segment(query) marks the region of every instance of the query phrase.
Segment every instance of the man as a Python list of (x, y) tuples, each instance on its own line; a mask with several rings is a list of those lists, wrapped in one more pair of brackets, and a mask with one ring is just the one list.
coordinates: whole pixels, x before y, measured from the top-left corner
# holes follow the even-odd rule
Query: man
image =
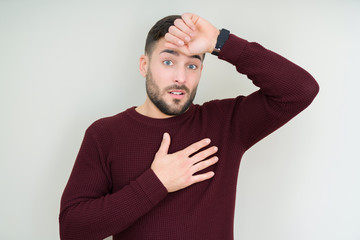
[[(68, 183), (62, 196), (60, 218), (60, 234), (62, 239), (101, 239), (114, 234), (114, 239), (172, 239), (207, 239), (226, 240), (233, 239), (233, 224), (237, 177), (240, 161), (244, 152), (260, 140), (287, 122), (310, 104), (318, 92), (318, 85), (309, 73), (282, 57), (256, 43), (251, 43), (232, 34), (224, 29), (220, 31), (207, 21), (196, 15), (188, 13), (181, 16), (169, 16), (157, 22), (148, 34), (144, 55), (140, 59), (140, 72), (146, 79), (147, 98), (141, 106), (130, 108), (118, 115), (98, 120), (87, 129), (85, 136)], [(233, 99), (215, 100), (205, 103), (201, 106), (192, 104), (201, 75), (205, 53), (211, 53), (234, 65), (239, 72), (246, 75), (261, 89), (248, 96), (239, 96)]]

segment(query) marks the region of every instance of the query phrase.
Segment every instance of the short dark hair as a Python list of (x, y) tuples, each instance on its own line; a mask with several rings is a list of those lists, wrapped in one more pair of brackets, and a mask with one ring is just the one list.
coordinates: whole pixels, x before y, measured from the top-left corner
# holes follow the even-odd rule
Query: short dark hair
[(170, 27), (170, 26), (174, 25), (174, 21), (177, 19), (181, 19), (181, 15), (171, 15), (166, 17), (165, 17), (158, 21), (150, 30), (147, 36), (146, 42), (145, 45), (145, 54), (150, 55), (151, 55), (152, 52), (155, 45), (157, 41), (164, 37)]

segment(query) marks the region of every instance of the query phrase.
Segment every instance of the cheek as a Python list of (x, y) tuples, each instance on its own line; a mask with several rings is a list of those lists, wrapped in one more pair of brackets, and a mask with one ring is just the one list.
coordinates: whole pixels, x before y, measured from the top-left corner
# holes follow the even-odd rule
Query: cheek
[(189, 81), (191, 85), (191, 88), (196, 88), (198, 85), (200, 80), (201, 74), (201, 72), (200, 72), (193, 74), (191, 77), (191, 81)]
[(159, 82), (159, 83), (164, 81), (169, 74), (168, 71), (164, 71), (163, 67), (158, 65), (159, 64), (152, 64), (150, 68), (152, 76), (154, 80), (154, 81)]

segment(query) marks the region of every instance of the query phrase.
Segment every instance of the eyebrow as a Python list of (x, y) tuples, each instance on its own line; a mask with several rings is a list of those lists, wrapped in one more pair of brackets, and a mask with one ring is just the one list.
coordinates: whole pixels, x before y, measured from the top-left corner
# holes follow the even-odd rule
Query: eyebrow
[[(181, 55), (176, 51), (170, 49), (166, 49), (162, 51), (161, 50), (160, 54), (163, 53), (167, 53), (172, 54), (176, 56), (177, 56)], [(188, 56), (191, 58), (195, 58), (200, 60), (201, 61), (202, 61), (201, 57), (198, 55), (194, 55), (192, 56)]]

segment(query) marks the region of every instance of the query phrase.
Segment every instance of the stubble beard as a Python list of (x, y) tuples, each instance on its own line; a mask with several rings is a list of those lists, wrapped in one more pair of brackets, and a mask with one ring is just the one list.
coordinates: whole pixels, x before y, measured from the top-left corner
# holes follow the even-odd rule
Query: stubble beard
[[(160, 88), (156, 84), (152, 76), (150, 69), (149, 68), (146, 78), (146, 88), (147, 94), (152, 103), (163, 113), (170, 116), (174, 116), (182, 114), (187, 111), (187, 110), (193, 102), (197, 89), (197, 85), (191, 92), (186, 86), (182, 85), (173, 85), (166, 88), (161, 92)], [(181, 105), (181, 101), (178, 99), (173, 99), (171, 104), (166, 103), (164, 99), (162, 98), (162, 94), (168, 92), (168, 90), (184, 90), (189, 97), (184, 104)]]

